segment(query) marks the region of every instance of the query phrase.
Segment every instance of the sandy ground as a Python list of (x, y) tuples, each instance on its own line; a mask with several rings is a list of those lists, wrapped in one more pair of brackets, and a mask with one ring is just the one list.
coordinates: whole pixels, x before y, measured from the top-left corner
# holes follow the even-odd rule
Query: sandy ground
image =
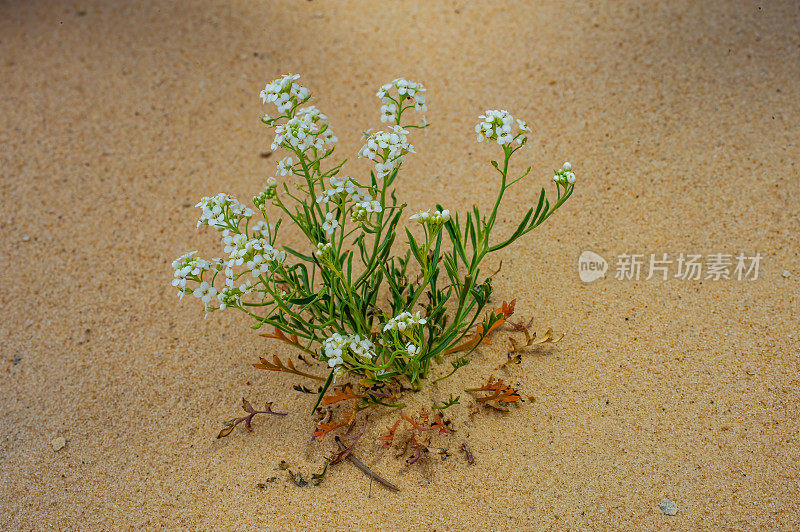
[[(800, 8), (793, 2), (562, 3), (558, 2), (312, 2), (0, 2), (0, 168), (2, 289), (0, 293), (0, 523), (5, 530), (72, 529), (492, 529), (798, 529), (798, 503), (800, 386), (798, 367), (800, 39)], [(466, 405), (452, 409), (461, 429), (448, 442), (451, 458), (430, 454), (419, 467), (407, 467), (367, 440), (357, 454), (403, 489), (396, 495), (374, 486), (350, 464), (337, 465), (320, 488), (296, 488), (275, 467), (283, 458), (306, 473), (317, 470), (332, 442), (309, 446), (311, 397), (290, 390), (297, 378), (254, 370), (249, 364), (261, 353), (291, 353), (256, 336), (242, 315), (217, 313), (204, 319), (194, 299), (179, 303), (170, 284), (172, 258), (192, 248), (213, 256), (216, 236), (194, 230), (197, 198), (224, 190), (246, 199), (261, 188), (277, 160), (261, 158), (272, 137), (258, 119), (265, 110), (257, 95), (265, 82), (287, 72), (300, 72), (339, 136), (341, 153), (356, 154), (362, 130), (380, 126), (375, 89), (398, 75), (420, 80), (428, 87), (430, 132), (413, 134), (418, 155), (409, 158), (401, 192), (413, 207), (483, 203), (495, 188), (490, 147), (477, 145), (471, 128), (484, 108), (505, 108), (533, 125), (530, 187), (516, 189), (503, 214), (501, 230), (508, 230), (533, 200), (551, 169), (568, 158), (576, 167), (580, 182), (570, 202), (547, 225), (491, 260), (505, 259), (495, 284), (495, 303), (516, 297), (518, 312), (567, 333), (557, 351), (529, 355), (506, 371), (495, 369), (504, 356), (502, 340), (472, 356), (472, 364), (423, 398), (439, 400), (495, 373), (536, 399), (505, 415), (490, 412), (468, 418)], [(588, 285), (578, 280), (576, 258), (588, 248), (610, 259), (621, 253), (761, 253), (764, 258), (756, 281), (618, 280), (612, 276)], [(255, 431), (215, 440), (221, 421), (236, 413), (243, 394), (257, 404), (271, 399), (287, 418), (255, 421)], [(471, 467), (455, 449), (467, 440), (477, 458)], [(658, 502), (666, 496), (678, 506), (676, 516), (663, 515)], [(383, 416), (372, 423), (375, 434), (390, 422)], [(255, 485), (277, 474), (280, 478), (262, 490)], [(50, 442), (60, 436), (67, 446), (55, 452)]]

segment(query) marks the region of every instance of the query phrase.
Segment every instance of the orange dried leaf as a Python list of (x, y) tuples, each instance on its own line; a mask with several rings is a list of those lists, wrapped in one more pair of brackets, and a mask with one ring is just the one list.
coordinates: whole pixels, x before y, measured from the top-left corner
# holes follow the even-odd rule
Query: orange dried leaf
[(257, 369), (263, 369), (273, 371), (292, 373), (298, 375), (317, 380), (323, 381), (326, 379), (297, 369), (291, 359), (287, 359), (287, 362), (284, 364), (277, 355), (274, 355), (272, 363), (263, 357), (260, 357), (260, 363), (254, 363), (253, 367)]
[(389, 449), (393, 442), (396, 430), (402, 421), (402, 419), (398, 419), (393, 426), (389, 427), (387, 434), (379, 437), (377, 439), (384, 442), (381, 447), (384, 449)]
[(401, 417), (411, 425), (413, 430), (417, 431), (421, 434), (424, 431), (428, 429), (428, 427), (422, 425), (418, 422), (411, 416), (401, 411), (400, 413)]
[(486, 384), (478, 388), (466, 389), (469, 393), (482, 392), (493, 392), (485, 396), (477, 398), (477, 402), (497, 401), (506, 403), (519, 401), (521, 398), (517, 390), (512, 387), (505, 384), (502, 379), (495, 381), (493, 376), (490, 376)]
[(516, 298), (510, 302), (503, 302), (501, 307), (492, 311), (492, 315), (500, 318), (489, 327), (489, 329), (484, 336), (484, 324), (477, 324), (473, 336), (461, 344), (448, 350), (445, 354), (450, 354), (461, 351), (469, 350), (479, 342), (484, 344), (491, 345), (491, 341), (489, 335), (503, 325), (508, 317), (513, 316), (516, 302)]
[(452, 432), (445, 424), (443, 416), (441, 412), (439, 412), (437, 418), (433, 424), (431, 424), (430, 429), (438, 429), (440, 434), (449, 434)]
[(359, 399), (365, 396), (358, 394), (354, 393), (351, 384), (347, 384), (341, 389), (335, 390), (332, 396), (324, 396), (321, 402), (321, 406), (325, 406), (336, 403), (346, 400), (351, 399)]
[(317, 425), (313, 437), (321, 441), (327, 434), (336, 429), (347, 425), (347, 423), (335, 423), (321, 423)]

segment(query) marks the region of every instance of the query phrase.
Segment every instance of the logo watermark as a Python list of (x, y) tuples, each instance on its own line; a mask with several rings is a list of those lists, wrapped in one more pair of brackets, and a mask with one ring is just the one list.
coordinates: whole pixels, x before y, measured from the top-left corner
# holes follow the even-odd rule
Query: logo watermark
[[(649, 254), (622, 253), (615, 256), (613, 262), (615, 279), (624, 281), (629, 279), (634, 281), (655, 279), (666, 280), (671, 278), (683, 280), (705, 280), (718, 281), (723, 280), (754, 281), (758, 279), (762, 255), (757, 252), (752, 256), (741, 252), (737, 254), (717, 253), (703, 254), (681, 253), (671, 256), (667, 253)], [(578, 271), (580, 279), (587, 284), (606, 276), (609, 266), (608, 261), (597, 253), (585, 249), (578, 258)]]
[(604, 277), (608, 267), (607, 261), (601, 256), (589, 250), (585, 250), (581, 254), (578, 260), (578, 269), (580, 278), (584, 283), (589, 283)]

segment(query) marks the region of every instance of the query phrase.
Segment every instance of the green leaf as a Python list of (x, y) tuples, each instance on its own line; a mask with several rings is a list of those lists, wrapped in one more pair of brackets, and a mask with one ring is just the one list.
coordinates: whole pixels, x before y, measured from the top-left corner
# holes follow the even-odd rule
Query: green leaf
[(303, 260), (309, 262), (314, 262), (313, 257), (301, 253), (288, 246), (284, 245), (283, 248), (286, 252)]
[(318, 398), (313, 408), (312, 407), (312, 416), (321, 402), (324, 395), (327, 391), (333, 381), (334, 373), (334, 369), (332, 369), (323, 386), (321, 390), (318, 395)]

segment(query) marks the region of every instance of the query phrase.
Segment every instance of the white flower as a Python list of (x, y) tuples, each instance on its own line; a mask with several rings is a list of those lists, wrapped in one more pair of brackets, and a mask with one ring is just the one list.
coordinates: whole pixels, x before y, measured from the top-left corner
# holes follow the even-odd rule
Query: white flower
[(338, 220), (335, 218), (335, 214), (333, 212), (329, 212), (326, 214), (325, 221), (322, 225), (322, 229), (329, 235), (332, 235), (339, 224)]
[[(381, 120), (384, 122), (396, 122), (399, 109), (405, 110), (409, 105), (413, 106), (416, 111), (424, 112), (428, 109), (425, 103), (425, 95), (426, 89), (419, 83), (415, 82), (411, 82), (403, 78), (398, 78), (389, 83), (383, 85), (378, 91), (376, 95), (382, 101), (381, 112)], [(407, 100), (411, 101), (409, 104)]]
[(326, 145), (332, 145), (338, 142), (326, 120), (327, 117), (314, 106), (298, 109), (294, 117), (289, 119), (283, 124), (275, 127), (275, 137), (271, 146), (273, 150), (283, 147), (289, 150), (296, 150), (303, 152), (313, 147), (318, 150), (323, 150)]
[(405, 347), (409, 355), (413, 357), (413, 356), (417, 355), (420, 351), (420, 347), (416, 346), (413, 342), (408, 342)]
[(344, 336), (339, 333), (335, 333), (323, 341), (323, 354), (327, 359), (329, 367), (333, 368), (344, 363), (344, 357), (346, 354), (350, 358), (355, 358), (363, 360), (373, 360), (376, 355), (373, 344), (369, 339), (363, 338), (356, 334)]
[(252, 227), (251, 232), (254, 237), (259, 237), (263, 239), (268, 239), (271, 233), (274, 229), (274, 226), (270, 224), (263, 220), (260, 220)]
[(425, 224), (428, 220), (430, 217), (430, 209), (428, 209), (428, 210), (420, 212), (411, 216), (410, 217), (411, 220), (415, 220), (419, 223), (421, 224)]
[(446, 209), (441, 211), (435, 210), (432, 214), (430, 210), (423, 211), (411, 216), (410, 219), (429, 226), (438, 226), (450, 220), (450, 211)]
[(385, 104), (381, 106), (381, 122), (391, 122), (395, 120), (396, 115), (397, 111), (397, 105), (390, 103), (389, 104)]
[(330, 256), (332, 253), (332, 243), (317, 243), (317, 251), (314, 253), (320, 258), (324, 258)]
[(408, 132), (399, 126), (393, 126), (391, 131), (387, 132), (381, 131), (376, 132), (369, 135), (365, 144), (359, 152), (358, 156), (366, 158), (375, 162), (375, 173), (379, 179), (389, 175), (398, 165), (402, 163), (402, 157), (409, 152), (414, 153), (414, 147), (408, 141), (407, 136)]
[(208, 261), (192, 256), (198, 251), (193, 251), (183, 255), (174, 261), (172, 265), (174, 272), (174, 277), (171, 284), (179, 289), (179, 298), (183, 298), (184, 294), (191, 291), (186, 288), (187, 280), (190, 280), (199, 282), (201, 273), (209, 270), (211, 265)]
[(565, 162), (561, 169), (554, 171), (554, 176), (553, 178), (555, 182), (563, 185), (574, 184), (576, 180), (576, 176), (572, 171), (572, 166), (569, 162)]
[(370, 201), (365, 201), (358, 204), (361, 207), (368, 213), (378, 213), (383, 211), (381, 203), (377, 200), (372, 200)]
[[(273, 264), (285, 262), (286, 252), (274, 249), (265, 237), (254, 235), (251, 239), (244, 234), (231, 234), (225, 230), (222, 240), (225, 252), (229, 254), (230, 259), (229, 266), (238, 265), (244, 265), (251, 273), (254, 278), (268, 272)], [(263, 235), (264, 227), (259, 226), (259, 235)]]
[(204, 281), (194, 290), (193, 295), (201, 300), (205, 305), (208, 309), (208, 305), (212, 298), (217, 294), (217, 290), (207, 282)]
[(195, 206), (202, 209), (202, 213), (196, 226), (209, 225), (221, 230), (231, 227), (236, 227), (242, 218), (252, 218), (254, 211), (243, 205), (236, 199), (229, 196), (223, 193), (220, 193), (213, 197), (205, 197)]
[(220, 302), (219, 310), (224, 310), (229, 306), (238, 306), (241, 302), (242, 295), (252, 292), (253, 290), (251, 282), (249, 280), (237, 287), (233, 286), (232, 282), (224, 287), (217, 295), (217, 297)]
[(267, 84), (260, 94), (263, 103), (271, 102), (275, 104), (278, 109), (278, 111), (282, 113), (301, 103), (310, 97), (310, 91), (304, 87), (300, 86), (296, 81), (300, 77), (297, 73), (293, 75), (289, 74), (275, 80)]
[(333, 175), (329, 180), (331, 188), (324, 190), (316, 199), (316, 203), (326, 203), (333, 199), (346, 200), (348, 195), (354, 195), (354, 201), (358, 201), (355, 196), (359, 197), (363, 194), (367, 194), (365, 190), (359, 188), (358, 184), (350, 177), (339, 178)]
[(385, 332), (393, 330), (405, 331), (408, 327), (412, 327), (416, 325), (423, 325), (428, 322), (426, 319), (421, 317), (419, 311), (412, 315), (410, 312), (405, 311), (392, 318), (384, 325), (383, 330)]
[(292, 172), (293, 159), (288, 156), (279, 161), (277, 164), (277, 173), (282, 176), (286, 176), (288, 174)]
[(487, 110), (484, 115), (478, 116), (481, 120), (475, 127), (475, 131), (477, 135), (478, 142), (495, 140), (499, 145), (504, 146), (508, 145), (516, 138), (518, 144), (522, 144), (526, 138), (525, 134), (531, 130), (523, 120), (516, 119), (516, 133), (511, 129), (515, 124), (515, 120), (506, 110)]

